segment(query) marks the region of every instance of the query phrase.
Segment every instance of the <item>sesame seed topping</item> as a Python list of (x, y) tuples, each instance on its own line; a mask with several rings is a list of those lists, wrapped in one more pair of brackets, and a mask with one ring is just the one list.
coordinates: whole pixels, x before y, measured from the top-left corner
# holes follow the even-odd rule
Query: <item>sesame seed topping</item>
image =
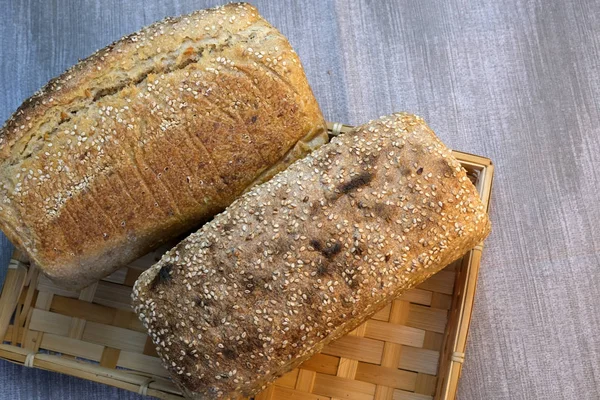
[[(196, 329), (203, 331), (203, 340), (193, 347), (215, 360), (199, 371), (217, 371), (212, 384), (226, 392), (240, 385), (251, 385), (253, 379), (272, 379), (269, 372), (286, 364), (280, 360), (295, 359), (311, 352), (315, 345), (335, 336), (350, 316), (357, 318), (371, 313), (400, 290), (413, 286), (457, 256), (461, 250), (480, 241), (487, 231), (487, 219), (476, 192), (455, 160), (419, 117), (400, 113), (370, 123), (338, 137), (264, 184), (246, 193), (224, 212), (166, 254), (152, 270), (143, 274), (134, 290), (135, 311), (149, 317), (145, 323), (156, 343), (168, 342), (169, 354), (182, 345), (177, 338), (182, 328), (172, 328), (172, 322), (181, 323), (180, 315), (192, 312)], [(176, 271), (160, 296), (148, 290), (166, 264)], [(196, 373), (196, 362), (183, 360), (176, 367), (183, 373)], [(173, 308), (171, 304), (191, 304), (192, 310)], [(232, 368), (237, 368), (238, 383), (229, 378)], [(184, 287), (196, 282), (189, 290), (169, 290)], [(450, 208), (451, 199), (459, 208)]]

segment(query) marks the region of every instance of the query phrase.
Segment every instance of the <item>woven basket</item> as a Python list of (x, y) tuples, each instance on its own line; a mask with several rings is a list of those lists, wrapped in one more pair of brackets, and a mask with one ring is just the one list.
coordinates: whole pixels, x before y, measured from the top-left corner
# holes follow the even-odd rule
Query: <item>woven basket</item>
[[(480, 244), (462, 258), (429, 279), (417, 288), (410, 290), (380, 311), (371, 319), (344, 337), (334, 342), (296, 369), (282, 377), (254, 398), (258, 400), (293, 400), (297, 399), (326, 400), (344, 399), (355, 400), (386, 399), (401, 400), (454, 399), (462, 366), (482, 248)], [(31, 367), (54, 371), (165, 399), (181, 399), (181, 392), (169, 379), (157, 356), (154, 346), (130, 306), (131, 288), (140, 273), (154, 263), (170, 245), (145, 256), (89, 287), (77, 292), (60, 289), (28, 264), (26, 259), (17, 251), (13, 256), (0, 298), (0, 358)], [(493, 172), (493, 167), (489, 159), (458, 152), (453, 152), (477, 187), (485, 205), (489, 204)], [(332, 136), (351, 128), (337, 123), (328, 125)]]

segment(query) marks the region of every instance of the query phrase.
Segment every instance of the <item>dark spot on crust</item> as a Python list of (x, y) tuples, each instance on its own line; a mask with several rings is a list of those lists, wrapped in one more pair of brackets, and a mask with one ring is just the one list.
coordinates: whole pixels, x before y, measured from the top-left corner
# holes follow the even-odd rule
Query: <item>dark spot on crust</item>
[(385, 257), (385, 261), (388, 262), (390, 260), (391, 256), (390, 254), (386, 254)]
[(233, 350), (228, 348), (224, 348), (226, 349), (223, 349), (222, 353), (224, 357), (231, 360), (236, 358), (236, 352)]
[(238, 354), (245, 353), (250, 353), (257, 349), (262, 348), (262, 341), (257, 337), (257, 333), (254, 334), (248, 333), (246, 340), (242, 343), (238, 345)]
[(423, 167), (419, 167), (416, 172), (417, 175), (421, 175), (423, 172)]
[(335, 242), (330, 246), (323, 246), (319, 240), (315, 239), (311, 239), (309, 243), (315, 250), (321, 252), (326, 258), (330, 259), (334, 257), (339, 254), (342, 248), (341, 244), (339, 242)]
[(357, 283), (356, 279), (350, 279), (349, 281), (345, 280), (344, 282), (346, 283), (349, 288), (353, 289), (357, 287), (358, 285), (358, 281)]
[(317, 275), (319, 276), (323, 276), (327, 274), (328, 273), (328, 269), (326, 265), (322, 263), (319, 263), (317, 266)]
[(342, 248), (341, 244), (338, 242), (334, 242), (334, 244), (330, 246), (323, 249), (322, 252), (327, 258), (332, 258), (338, 254), (339, 254)]
[(193, 58), (188, 58), (188, 59), (182, 62), (177, 67), (182, 69), (193, 63), (197, 62), (198, 61)]
[(257, 117), (255, 114), (253, 117), (252, 115), (251, 122), (251, 123), (255, 123), (257, 121)]
[(197, 296), (194, 298), (194, 302), (196, 306), (205, 307), (209, 307), (213, 305), (214, 303), (213, 299), (207, 298), (203, 298), (199, 296)]
[(376, 203), (373, 207), (372, 209), (374, 214), (385, 220), (389, 222), (391, 222), (392, 216), (392, 212), (390, 208), (391, 207), (381, 203)]
[(362, 255), (364, 251), (361, 245), (360, 244), (355, 246), (355, 254), (360, 255)]
[(360, 188), (369, 184), (374, 178), (374, 174), (369, 172), (361, 172), (360, 174), (353, 177), (349, 182), (342, 184), (338, 186), (338, 190), (342, 193), (347, 194), (352, 192)]
[(308, 196), (305, 196), (302, 201), (304, 202), (308, 202), (309, 198)]
[(171, 276), (173, 265), (169, 263), (163, 265), (156, 276), (152, 282), (151, 287), (154, 291), (158, 286), (167, 284), (171, 282), (172, 280), (172, 276)]
[(453, 172), (453, 168), (449, 165), (447, 160), (443, 159), (440, 159), (439, 164), (439, 170), (440, 168), (441, 175), (451, 175)]
[(320, 202), (315, 200), (315, 201), (312, 202), (310, 206), (310, 216), (313, 216), (318, 214), (321, 209), (321, 205)]
[(313, 239), (311, 239), (309, 243), (316, 251), (320, 251), (322, 250), (322, 246), (319, 240)]
[(225, 223), (222, 227), (223, 231), (226, 232), (230, 232), (232, 230), (232, 226), (231, 222), (229, 222)]

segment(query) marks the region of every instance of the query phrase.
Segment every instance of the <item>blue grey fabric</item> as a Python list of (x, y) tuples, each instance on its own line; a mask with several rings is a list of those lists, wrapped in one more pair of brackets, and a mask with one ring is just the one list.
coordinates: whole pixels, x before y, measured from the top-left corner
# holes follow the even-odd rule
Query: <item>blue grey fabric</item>
[(2, 289), (6, 276), (7, 269), (10, 258), (14, 248), (12, 244), (8, 240), (4, 234), (0, 232), (0, 290)]
[[(459, 399), (600, 399), (600, 228), (600, 174), (600, 3), (592, 0), (569, 1), (515, 0), (481, 1), (448, 0), (392, 1), (255, 1), (264, 16), (288, 36), (303, 61), (309, 80), (328, 120), (356, 124), (394, 111), (407, 110), (422, 115), (449, 147), (490, 157), (497, 167), (492, 202), (493, 233), (486, 242), (466, 358), (459, 389)], [(136, 0), (83, 0), (21, 1), (0, 0), (0, 120), (6, 119), (20, 103), (51, 78), (89, 53), (155, 20), (220, 3), (216, 1)], [(0, 398), (46, 398), (69, 399), (90, 398), (140, 398), (134, 394), (72, 378), (0, 362)], [(11, 250), (3, 241), (0, 256), (3, 268)]]

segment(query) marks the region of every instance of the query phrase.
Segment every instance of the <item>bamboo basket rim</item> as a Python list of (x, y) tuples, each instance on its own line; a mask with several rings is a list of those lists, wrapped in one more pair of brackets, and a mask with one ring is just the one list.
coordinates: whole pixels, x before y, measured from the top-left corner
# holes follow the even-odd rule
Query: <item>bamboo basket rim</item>
[[(0, 359), (29, 367), (63, 373), (146, 395), (167, 399), (181, 399), (181, 392), (167, 378), (136, 370), (108, 368), (96, 363), (75, 358), (70, 359), (59, 355), (31, 350), (11, 344), (5, 344), (5, 334), (13, 318), (17, 332), (12, 337), (18, 336), (19, 322), (28, 324), (35, 307), (25, 308), (19, 313), (17, 300), (23, 296), (31, 302), (37, 291), (37, 273), (35, 268), (28, 268), (22, 261), (17, 250), (9, 265), (12, 280), (11, 284), (17, 288), (16, 292), (11, 294), (14, 298), (7, 299), (8, 284), (3, 286), (0, 293), (0, 335), (3, 339), (0, 343)], [(484, 244), (479, 244), (463, 258), (461, 271), (462, 280), (457, 276), (454, 284), (451, 308), (447, 311), (450, 315), (445, 327), (443, 346), (440, 351), (437, 372), (438, 379), (435, 394), (435, 400), (454, 400), (465, 355), (466, 343), (471, 319), (480, 260)], [(485, 205), (489, 211), (494, 167), (490, 158), (453, 150), (454, 154), (464, 167), (469, 168), (477, 175), (475, 184)], [(354, 127), (338, 123), (327, 122), (327, 126), (331, 137), (348, 131)], [(13, 305), (12, 309), (5, 309), (8, 304)]]

